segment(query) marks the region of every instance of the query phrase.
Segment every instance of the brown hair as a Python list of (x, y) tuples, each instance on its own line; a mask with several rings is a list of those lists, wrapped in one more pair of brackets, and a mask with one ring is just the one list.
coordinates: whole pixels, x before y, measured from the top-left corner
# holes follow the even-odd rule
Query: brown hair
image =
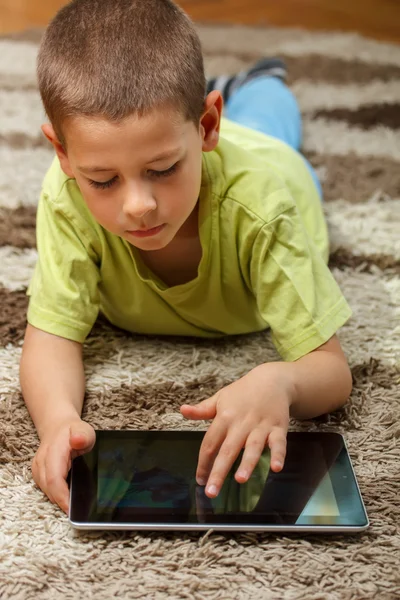
[(59, 11), (46, 30), (39, 51), (37, 68), (40, 91), (45, 110), (61, 142), (65, 142), (61, 129), (64, 119), (75, 115), (102, 116), (118, 122), (131, 114), (143, 115), (155, 108), (170, 105), (181, 111), (186, 119), (198, 124), (202, 112), (205, 94), (205, 80), (201, 45), (193, 24), (186, 14), (170, 0), (74, 0)]

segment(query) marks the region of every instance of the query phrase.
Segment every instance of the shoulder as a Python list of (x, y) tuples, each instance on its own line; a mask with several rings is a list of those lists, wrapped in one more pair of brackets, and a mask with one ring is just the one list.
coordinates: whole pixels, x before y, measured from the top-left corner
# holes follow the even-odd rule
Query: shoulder
[(39, 203), (39, 215), (46, 206), (45, 211), (55, 226), (67, 220), (72, 227), (83, 234), (88, 241), (98, 238), (100, 226), (98, 225), (88, 209), (78, 186), (75, 180), (67, 176), (62, 170), (58, 158), (55, 157), (44, 178), (42, 186), (42, 191)]
[(80, 210), (85, 204), (82, 195), (75, 179), (68, 177), (62, 170), (58, 158), (55, 157), (44, 178), (42, 186), (42, 191), (48, 202), (62, 210), (72, 210), (73, 207), (79, 207)]
[(289, 180), (293, 170), (303, 170), (304, 164), (300, 154), (293, 148), (283, 141), (259, 131), (254, 130), (224, 118), (221, 122), (221, 137), (235, 145), (249, 152), (254, 159), (257, 159), (268, 165)]
[(283, 141), (225, 119), (222, 120), (221, 131), (222, 147), (226, 141), (230, 143), (230, 148), (235, 147), (241, 150), (242, 157), (226, 154), (226, 160), (236, 162), (243, 159), (247, 154), (246, 165), (250, 173), (254, 171), (257, 174), (264, 171), (268, 178), (278, 178), (286, 187), (298, 205), (301, 211), (308, 210), (309, 197), (319, 206), (320, 202), (319, 194), (309, 170), (303, 157), (300, 153)]
[(212, 189), (224, 217), (231, 223), (237, 212), (236, 218), (239, 226), (256, 229), (272, 222), (284, 214), (286, 226), (290, 224), (290, 219), (298, 228), (302, 224), (327, 261), (329, 244), (327, 230), (320, 197), (304, 158), (296, 151), (283, 142), (259, 132), (254, 131), (225, 119), (222, 123), (220, 142), (215, 150), (205, 157), (205, 161), (209, 166), (207, 175)]
[(203, 182), (209, 186), (215, 200), (219, 203), (220, 211), (233, 218), (234, 214), (238, 212), (244, 217), (260, 226), (267, 224), (283, 213), (289, 212), (296, 208), (296, 203), (287, 184), (275, 169), (265, 161), (264, 157), (258, 157), (255, 153), (222, 137), (215, 151), (204, 154), (204, 167)]

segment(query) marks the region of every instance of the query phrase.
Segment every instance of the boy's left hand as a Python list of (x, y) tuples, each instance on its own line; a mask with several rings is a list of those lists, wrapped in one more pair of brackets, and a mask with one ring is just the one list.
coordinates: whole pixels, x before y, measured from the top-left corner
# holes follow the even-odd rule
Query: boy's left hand
[(196, 478), (199, 485), (207, 485), (205, 494), (209, 497), (217, 496), (230, 469), (240, 452), (244, 448), (242, 460), (235, 476), (236, 481), (243, 483), (248, 480), (266, 446), (269, 446), (271, 453), (271, 469), (277, 473), (283, 468), (286, 452), (286, 438), (289, 422), (289, 411), (293, 396), (293, 387), (285, 363), (269, 363), (258, 366), (240, 379), (220, 390), (213, 396), (194, 406), (186, 405), (181, 406), (181, 413), (186, 418), (195, 420), (206, 419), (214, 419), (201, 444)]

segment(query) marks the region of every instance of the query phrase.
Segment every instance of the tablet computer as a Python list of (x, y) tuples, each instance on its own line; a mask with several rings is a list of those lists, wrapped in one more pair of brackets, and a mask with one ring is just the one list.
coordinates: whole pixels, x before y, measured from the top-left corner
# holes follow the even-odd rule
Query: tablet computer
[(289, 432), (285, 465), (280, 474), (270, 471), (270, 452), (266, 448), (248, 482), (239, 485), (234, 478), (241, 456), (235, 462), (218, 496), (212, 500), (205, 495), (205, 488), (196, 483), (195, 475), (200, 447), (205, 431), (119, 431), (96, 431), (96, 445), (88, 454), (75, 458), (72, 464), (70, 490), (70, 524), (80, 529), (183, 530), (214, 530), (305, 532), (357, 532), (368, 528), (369, 522), (343, 436), (334, 432)]

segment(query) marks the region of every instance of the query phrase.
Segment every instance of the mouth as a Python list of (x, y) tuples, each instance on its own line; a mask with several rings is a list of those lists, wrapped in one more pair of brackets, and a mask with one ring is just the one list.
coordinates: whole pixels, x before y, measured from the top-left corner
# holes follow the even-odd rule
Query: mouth
[(156, 235), (162, 231), (165, 226), (165, 224), (163, 224), (156, 227), (147, 229), (132, 230), (128, 230), (127, 233), (133, 236), (142, 238), (145, 237), (150, 237)]

